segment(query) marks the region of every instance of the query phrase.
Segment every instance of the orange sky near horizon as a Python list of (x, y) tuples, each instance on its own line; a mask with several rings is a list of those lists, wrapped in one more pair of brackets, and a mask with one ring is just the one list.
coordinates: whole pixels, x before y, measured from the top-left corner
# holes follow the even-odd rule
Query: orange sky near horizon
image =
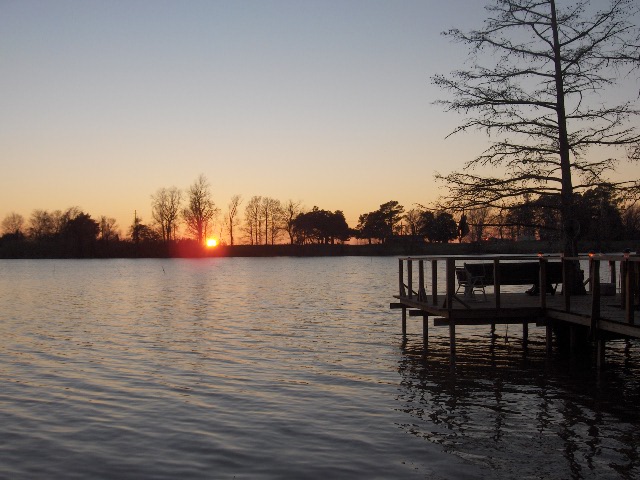
[(0, 220), (13, 211), (28, 218), (34, 209), (63, 210), (76, 205), (96, 219), (103, 215), (116, 218), (124, 234), (137, 214), (146, 223), (151, 223), (151, 196), (161, 187), (187, 188), (201, 173), (208, 178), (216, 205), (224, 211), (232, 196), (240, 193), (246, 202), (253, 194), (302, 202), (303, 206), (343, 211), (350, 226), (355, 227), (359, 215), (375, 210), (388, 200), (397, 200), (407, 209), (434, 201), (440, 193), (433, 174), (454, 171), (489, 146), (486, 135), (469, 134), (445, 138), (462, 119), (432, 104), (445, 94), (430, 83), (430, 76), (460, 68), (467, 55), (464, 47), (449, 43), (439, 32), (453, 27), (468, 28), (480, 26), (484, 3), (473, 0), (389, 2), (381, 0), (232, 2), (196, 0), (185, 3), (168, 1), (90, 2), (64, 0), (49, 2), (25, 1), (0, 3), (0, 66), (0, 157), (3, 161), (0, 182)]

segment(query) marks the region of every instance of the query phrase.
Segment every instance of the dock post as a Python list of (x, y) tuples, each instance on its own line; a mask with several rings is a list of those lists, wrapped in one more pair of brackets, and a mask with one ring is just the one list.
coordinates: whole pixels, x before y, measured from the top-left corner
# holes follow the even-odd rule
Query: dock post
[(600, 314), (600, 300), (601, 302), (600, 293), (600, 260), (590, 257), (590, 277), (592, 301), (591, 312), (590, 335), (592, 339), (596, 338), (597, 327)]
[(546, 294), (547, 276), (547, 261), (544, 257), (540, 256), (539, 263), (540, 261), (540, 273), (539, 271), (540, 279), (540, 306), (542, 314), (545, 319), (546, 351), (549, 355), (552, 350), (552, 325), (546, 314), (547, 302)]
[[(402, 297), (406, 296), (406, 293), (404, 283), (403, 259), (401, 257), (399, 260), (399, 296)], [(406, 336), (407, 309), (403, 304), (402, 309), (402, 333), (404, 339)]]
[(419, 276), (418, 283), (419, 281), (418, 292), (418, 300), (422, 302), (426, 302), (427, 298), (425, 289), (424, 268), (424, 261), (420, 259), (418, 263), (419, 267)]
[(540, 291), (540, 305), (542, 312), (542, 314), (546, 316), (546, 298), (547, 290), (546, 292), (547, 278), (547, 260), (541, 257), (539, 261), (540, 265), (539, 277)]
[(626, 305), (626, 301), (627, 287), (626, 289), (627, 281), (627, 273), (628, 259), (623, 259), (625, 260), (621, 260), (620, 271), (620, 285), (621, 303), (623, 309)]
[(413, 263), (412, 259), (408, 258), (407, 261), (407, 282), (408, 296), (411, 300), (413, 297)]
[(635, 283), (635, 269), (636, 265), (627, 259), (623, 262), (626, 264), (626, 278), (625, 309), (625, 319), (627, 323), (633, 325), (634, 323), (635, 295), (636, 286)]
[(570, 312), (570, 305), (571, 289), (573, 288), (571, 283), (573, 279), (571, 272), (572, 268), (567, 264), (572, 260), (569, 260), (563, 256), (562, 259), (562, 272), (563, 286), (564, 306), (566, 312)]
[(577, 327), (573, 325), (569, 325), (569, 348), (571, 353), (574, 353), (578, 347), (578, 334)]
[(610, 276), (610, 284), (611, 282), (614, 286), (617, 284), (617, 280), (616, 261), (614, 260), (610, 260), (609, 262)]
[(424, 314), (423, 315), (423, 348), (425, 352), (425, 354), (428, 348), (428, 315)]
[(433, 305), (437, 305), (438, 304), (438, 300), (437, 295), (438, 295), (437, 288), (437, 260), (433, 259), (431, 261), (432, 283), (432, 301)]
[[(501, 296), (500, 289), (501, 291), (500, 278), (499, 259), (495, 258), (493, 262), (494, 291), (496, 315), (498, 318), (501, 305)], [(495, 333), (495, 321), (492, 321), (491, 326), (491, 332), (493, 336)]]
[(406, 307), (402, 307), (402, 333), (403, 337), (406, 337), (407, 323), (407, 309)]
[(455, 320), (453, 312), (453, 297), (455, 289), (455, 258), (446, 258), (446, 297), (448, 314), (449, 326), (450, 348), (450, 364), (452, 369), (454, 368), (456, 359), (455, 338)]
[(526, 349), (528, 345), (528, 320), (525, 319), (523, 322), (523, 347)]

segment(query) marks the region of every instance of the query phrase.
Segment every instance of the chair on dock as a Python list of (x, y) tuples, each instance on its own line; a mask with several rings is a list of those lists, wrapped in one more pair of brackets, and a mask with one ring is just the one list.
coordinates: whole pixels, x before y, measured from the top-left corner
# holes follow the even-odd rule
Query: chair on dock
[(458, 284), (456, 294), (463, 288), (465, 297), (474, 297), (475, 292), (482, 292), (485, 300), (487, 299), (485, 289), (484, 275), (472, 275), (465, 267), (456, 267), (455, 271)]

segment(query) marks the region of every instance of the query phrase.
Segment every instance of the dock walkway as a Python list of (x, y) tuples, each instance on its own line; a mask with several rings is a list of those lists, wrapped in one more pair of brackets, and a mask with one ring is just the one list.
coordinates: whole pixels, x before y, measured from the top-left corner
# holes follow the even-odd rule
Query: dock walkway
[[(390, 307), (402, 310), (402, 331), (405, 336), (407, 317), (422, 317), (425, 351), (428, 343), (429, 316), (433, 318), (433, 326), (449, 326), (451, 362), (455, 364), (455, 325), (489, 325), (494, 329), (496, 324), (521, 324), (523, 328), (523, 340), (526, 346), (529, 324), (546, 327), (547, 350), (551, 350), (554, 326), (563, 325), (569, 327), (571, 342), (581, 332), (598, 345), (598, 366), (604, 363), (605, 341), (617, 338), (640, 338), (640, 319), (636, 318), (640, 293), (640, 256), (626, 255), (593, 255), (586, 257), (565, 258), (558, 256), (486, 256), (460, 257), (442, 256), (399, 259), (399, 291)], [(547, 271), (551, 262), (562, 264), (562, 291), (530, 295), (524, 292), (530, 279), (523, 279), (521, 293), (504, 293), (499, 272), (504, 272), (507, 263), (511, 270), (517, 271), (519, 264), (531, 265), (531, 261), (538, 264), (539, 285), (547, 285)], [(480, 262), (493, 264), (491, 284), (480, 283), (482, 291), (461, 284), (460, 273), (466, 262)], [(588, 263), (585, 285), (589, 287), (586, 295), (571, 295), (565, 286), (570, 280), (571, 269), (569, 262)], [(444, 281), (439, 282), (444, 271)], [(513, 277), (509, 284), (514, 285)]]

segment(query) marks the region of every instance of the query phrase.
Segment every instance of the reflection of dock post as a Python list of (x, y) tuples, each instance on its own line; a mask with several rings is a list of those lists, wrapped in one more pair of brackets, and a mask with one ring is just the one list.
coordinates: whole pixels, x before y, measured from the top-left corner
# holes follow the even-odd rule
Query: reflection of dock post
[(552, 349), (552, 328), (550, 319), (547, 316), (547, 298), (546, 294), (547, 276), (547, 260), (541, 254), (539, 257), (540, 268), (539, 275), (540, 279), (539, 282), (541, 286), (540, 295), (540, 307), (542, 316), (545, 320), (546, 348), (547, 353), (550, 353)]
[(627, 323), (633, 325), (634, 321), (635, 298), (636, 292), (636, 278), (635, 269), (636, 265), (628, 260), (625, 253), (625, 259), (623, 263), (625, 264), (625, 305), (624, 303), (625, 311), (625, 319)]
[(425, 352), (427, 351), (428, 347), (428, 316), (427, 314), (423, 314), (423, 348)]
[(596, 343), (597, 347), (597, 369), (604, 367), (605, 361), (605, 340), (601, 334), (598, 334)]
[(455, 258), (446, 258), (446, 298), (449, 327), (450, 347), (450, 363), (452, 368), (454, 367), (456, 358), (455, 343), (455, 321), (453, 311), (453, 297), (455, 289)]
[[(399, 259), (399, 296), (403, 298), (406, 294), (404, 284), (403, 260), (404, 259)], [(403, 337), (406, 336), (407, 308), (403, 305), (401, 309), (402, 311), (402, 333)]]
[(434, 259), (431, 261), (432, 283), (432, 301), (433, 305), (437, 305), (438, 303), (437, 280), (437, 261), (438, 260)]
[(402, 310), (402, 333), (403, 337), (405, 337), (407, 328), (406, 329), (407, 321), (407, 308), (403, 307)]
[[(500, 315), (499, 314), (501, 303), (501, 297), (500, 292), (501, 288), (500, 281), (500, 277), (499, 260), (497, 257), (493, 262), (494, 291), (496, 316)], [(494, 335), (495, 333), (495, 322), (491, 322), (491, 334)]]
[[(424, 265), (424, 261), (420, 259), (418, 263), (419, 267), (419, 273), (418, 300), (422, 302), (427, 302), (427, 297), (425, 288)], [(426, 354), (428, 344), (428, 315), (423, 313), (422, 317), (423, 319), (423, 349)]]

